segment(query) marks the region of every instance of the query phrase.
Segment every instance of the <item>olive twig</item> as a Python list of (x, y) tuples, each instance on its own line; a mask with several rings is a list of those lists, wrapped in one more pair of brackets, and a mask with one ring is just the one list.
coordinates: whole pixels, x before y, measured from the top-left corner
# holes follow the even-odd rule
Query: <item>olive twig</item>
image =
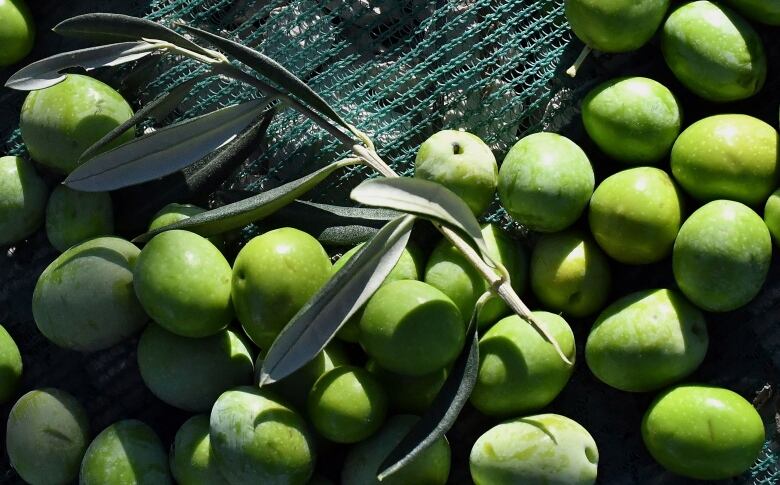
[(590, 46), (586, 45), (582, 50), (578, 57), (575, 61), (573, 65), (568, 69), (567, 68), (566, 74), (573, 78), (576, 76), (579, 69), (592, 50)]
[(189, 57), (202, 63), (213, 65), (214, 64), (229, 64), (229, 61), (226, 56), (219, 52), (214, 50), (204, 48), (212, 57), (207, 56), (176, 45), (169, 42), (156, 39), (140, 38), (144, 41), (154, 46), (159, 49), (164, 49), (177, 54)]
[[(503, 299), (516, 314), (531, 324), (538, 333), (552, 345), (562, 360), (569, 365), (573, 365), (572, 361), (567, 357), (554, 337), (543, 327), (536, 322), (530, 310), (522, 301), (511, 286), (508, 272), (503, 265), (496, 263), (495, 268), (486, 263), (475, 249), (464, 240), (460, 234), (453, 230), (440, 224), (433, 224), (444, 237), (449, 240), (489, 284), (490, 291)], [(352, 150), (370, 165), (387, 177), (399, 177), (396, 173), (388, 166), (374, 150), (366, 148), (360, 145), (355, 145)], [(365, 144), (373, 146), (373, 142)]]

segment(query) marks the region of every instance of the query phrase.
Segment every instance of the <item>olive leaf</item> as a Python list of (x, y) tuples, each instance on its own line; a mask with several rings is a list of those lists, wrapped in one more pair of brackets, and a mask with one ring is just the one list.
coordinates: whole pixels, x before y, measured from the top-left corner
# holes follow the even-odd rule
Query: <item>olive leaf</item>
[(399, 259), (408, 241), (416, 217), (405, 215), (390, 221), (346, 263), (303, 307), (291, 320), (278, 336), (269, 350), (260, 373), (259, 386), (263, 386), (280, 380), (302, 367), (322, 351), (340, 328), (373, 294), (386, 278)]
[(465, 202), (447, 188), (437, 183), (421, 179), (406, 177), (381, 177), (364, 181), (351, 191), (351, 199), (368, 206), (388, 208), (421, 216), (450, 226), (467, 236), (480, 251), (484, 259), (495, 266), (490, 257), (478, 222)]
[(80, 160), (88, 160), (135, 125), (147, 118), (152, 118), (159, 122), (166, 118), (179, 104), (184, 97), (191, 91), (195, 84), (209, 76), (205, 75), (200, 75), (186, 81), (178, 85), (169, 91), (156, 98), (151, 102), (145, 105), (140, 109), (130, 118), (112, 130), (91, 146), (81, 155)]
[(281, 208), (292, 202), (297, 198), (311, 189), (336, 170), (346, 165), (344, 161), (339, 161), (322, 168), (306, 176), (243, 200), (208, 211), (146, 233), (135, 238), (132, 242), (146, 242), (160, 232), (177, 229), (183, 229), (200, 234), (205, 237), (216, 235), (233, 229), (237, 229), (264, 218)]
[(395, 211), (380, 209), (336, 206), (297, 200), (273, 214), (266, 221), (272, 226), (276, 225), (296, 228), (308, 233), (315, 237), (323, 244), (339, 246), (353, 246), (371, 239), (385, 223), (401, 215)]
[(122, 189), (114, 193), (113, 201), (118, 234), (133, 236), (146, 230), (148, 222), (161, 207), (172, 202), (202, 205), (208, 204), (210, 194), (218, 188), (235, 170), (258, 150), (276, 111), (273, 107), (261, 116), (236, 138), (197, 162), (178, 172), (156, 180)]
[(134, 40), (149, 39), (160, 40), (207, 56), (211, 56), (210, 52), (178, 33), (162, 25), (150, 20), (126, 15), (111, 13), (88, 13), (62, 21), (54, 27), (53, 31), (63, 36), (79, 38), (101, 42), (110, 42), (120, 40)]
[(63, 70), (76, 67), (81, 67), (88, 71), (100, 67), (114, 66), (136, 60), (148, 55), (161, 47), (142, 41), (137, 42), (126, 42), (82, 49), (61, 53), (29, 64), (15, 73), (6, 81), (5, 86), (14, 90), (29, 91), (43, 89), (57, 84), (66, 78), (66, 74), (60, 74)]
[(83, 191), (108, 191), (152, 180), (174, 172), (195, 162), (232, 139), (249, 125), (260, 113), (268, 103), (268, 99), (259, 99), (223, 108), (192, 119), (165, 127), (157, 131), (137, 138), (109, 151), (97, 155), (77, 167), (63, 182), (71, 188)]
[(310, 107), (315, 109), (337, 124), (351, 132), (352, 127), (317, 93), (304, 82), (273, 59), (255, 50), (241, 44), (200, 29), (180, 23), (180, 27), (195, 36), (201, 38), (275, 83), (280, 88), (289, 92), (305, 103)]
[(395, 448), (387, 456), (377, 471), (377, 478), (381, 481), (401, 469), (443, 436), (453, 425), (469, 398), (477, 381), (479, 366), (479, 340), (477, 316), (481, 308), (492, 294), (485, 292), (476, 304), (466, 331), (466, 346), (454, 364), (444, 384), (431, 405)]

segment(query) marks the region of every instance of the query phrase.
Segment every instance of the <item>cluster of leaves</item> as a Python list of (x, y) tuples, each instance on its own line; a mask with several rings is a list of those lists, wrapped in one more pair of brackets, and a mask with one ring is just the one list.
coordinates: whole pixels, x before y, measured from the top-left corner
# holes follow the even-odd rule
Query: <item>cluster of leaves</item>
[[(373, 237), (298, 313), (283, 330), (269, 350), (260, 373), (260, 386), (284, 379), (314, 358), (329, 342), (345, 322), (372, 296), (397, 262), (408, 241), (414, 222), (419, 218), (430, 220), (458, 247), (516, 312), (530, 321), (530, 313), (511, 289), (505, 270), (489, 258), (478, 223), (464, 202), (444, 187), (423, 180), (398, 177), (377, 153), (370, 139), (347, 122), (310, 87), (271, 58), (241, 44), (188, 25), (176, 26), (218, 50), (205, 48), (173, 30), (149, 20), (114, 14), (94, 13), (71, 18), (54, 27), (59, 34), (104, 43), (98, 46), (64, 53), (30, 64), (12, 76), (5, 85), (16, 90), (39, 90), (65, 80), (65, 70), (76, 68), (91, 70), (135, 61), (151, 54), (187, 56), (209, 67), (207, 73), (179, 84), (139, 110), (134, 116), (95, 144), (82, 157), (82, 163), (63, 182), (71, 188), (84, 191), (109, 191), (152, 181), (181, 170), (241, 141), (241, 134), (260, 119), (267, 123), (275, 110), (287, 107), (298, 110), (353, 151), (354, 156), (334, 163), (271, 190), (255, 194), (140, 236), (133, 241), (144, 242), (163, 230), (183, 229), (210, 236), (246, 226), (289, 206), (371, 226)], [(476, 381), (479, 359), (476, 308), (468, 330), (467, 344), (433, 405), (377, 471), (380, 478), (392, 474), (450, 429), (469, 396)], [(103, 151), (109, 143), (147, 118), (165, 119), (200, 80), (213, 76), (227, 76), (257, 89), (258, 99), (223, 108), (146, 134), (111, 150)], [(372, 167), (384, 177), (366, 180), (351, 192), (352, 199), (366, 206), (391, 210), (325, 207), (296, 200), (338, 169), (358, 163)], [(376, 232), (376, 221), (383, 226)]]

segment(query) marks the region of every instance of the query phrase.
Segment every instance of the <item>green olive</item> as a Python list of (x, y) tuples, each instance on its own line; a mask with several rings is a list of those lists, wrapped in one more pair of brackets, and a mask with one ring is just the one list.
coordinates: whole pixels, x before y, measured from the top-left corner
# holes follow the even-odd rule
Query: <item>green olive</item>
[[(538, 331), (516, 314), (497, 322), (479, 341), (480, 362), (476, 384), (470, 398), (471, 403), (482, 413), (493, 416), (517, 415), (538, 410), (549, 404), (558, 395), (568, 382), (574, 367), (563, 362), (551, 344), (542, 337)], [(576, 353), (572, 330), (564, 319), (555, 314), (537, 311), (532, 314), (537, 324), (543, 326), (556, 340), (567, 357), (573, 361)]]
[(139, 300), (150, 317), (166, 329), (181, 336), (197, 338), (216, 334), (225, 328), (233, 318), (233, 310), (231, 302), (231, 267), (223, 255), (210, 241), (194, 233), (181, 230), (171, 230), (156, 235), (145, 245), (138, 258), (134, 271), (134, 287)]
[(54, 248), (61, 252), (78, 243), (100, 236), (111, 235), (114, 231), (113, 205), (109, 194), (105, 192), (82, 192), (60, 185), (54, 189), (49, 199), (46, 210), (46, 232), (48, 240)]
[(363, 368), (351, 366), (339, 366), (325, 373), (316, 382), (309, 393), (307, 406), (309, 417), (320, 435), (332, 441), (340, 443), (353, 443), (364, 440), (376, 432), (384, 421), (388, 406), (388, 397), (380, 382), (370, 373)]
[(179, 485), (229, 485), (229, 483), (220, 473), (212, 454), (209, 435), (209, 415), (196, 415), (185, 422), (176, 433), (174, 444), (171, 448), (169, 461), (171, 470), (174, 478)]
[(152, 428), (140, 421), (131, 419), (117, 422), (104, 429), (90, 444), (82, 461), (79, 480), (79, 485), (171, 485), (172, 481), (170, 476), (167, 455), (161, 441)]
[[(21, 136), (32, 158), (36, 161), (63, 173), (70, 173), (79, 165), (81, 155), (91, 146), (112, 130), (133, 116), (133, 110), (120, 94), (109, 86), (91, 77), (69, 73), (65, 80), (53, 86), (29, 93), (22, 107), (20, 119)], [(133, 139), (134, 131), (130, 129), (105, 148), (107, 150)]]
[(15, 342), (11, 336), (1, 324), (0, 327), (0, 404), (7, 402), (16, 391), (20, 380), (23, 368), (23, 362), (18, 348)]
[(261, 349), (267, 350), (281, 330), (306, 302), (325, 284), (332, 274), (332, 266), (325, 250), (315, 238), (299, 230), (291, 228), (282, 228), (267, 232), (250, 240), (241, 250), (235, 260), (232, 277), (232, 297), (237, 316), (247, 334)]
[(89, 424), (86, 412), (80, 403), (68, 393), (55, 388), (45, 388), (28, 392), (17, 401), (11, 410), (8, 419), (5, 442), (10, 463), (22, 479), (33, 485), (53, 485), (69, 483), (76, 479), (81, 461), (89, 441)]
[(431, 373), (446, 366), (455, 360), (463, 347), (465, 338), (465, 327), (458, 307), (444, 293), (425, 283), (412, 280), (400, 280), (383, 285), (368, 301), (360, 322), (360, 342), (368, 355), (376, 360), (379, 365), (389, 370), (400, 374), (417, 376)]
[(198, 338), (183, 337), (170, 332), (155, 324), (150, 324), (143, 333), (139, 341), (137, 354), (139, 369), (145, 385), (159, 398), (174, 407), (195, 412), (204, 412), (209, 410), (222, 392), (237, 386), (250, 384), (253, 379), (253, 353), (248, 343), (232, 330), (226, 329), (208, 337)]
[(5, 0), (0, 3), (0, 43), (3, 47), (0, 51), (0, 66), (9, 66), (21, 60), (29, 54), (33, 47), (35, 36), (35, 24), (30, 10), (24, 0)]
[(372, 359), (366, 365), (366, 369), (374, 375), (382, 384), (386, 390), (390, 402), (390, 406), (393, 411), (399, 413), (412, 413), (420, 415), (429, 408), (447, 379), (448, 371), (446, 367), (422, 376), (410, 376), (395, 373), (382, 368)]
[(86, 352), (91, 352), (108, 348), (139, 331), (147, 322), (148, 318), (137, 298), (133, 286), (133, 271), (140, 251), (136, 246), (122, 239), (111, 237), (99, 237), (74, 246), (63, 253), (48, 266), (39, 277), (33, 294), (32, 311), (38, 329), (46, 338), (63, 348)]
[(0, 245), (6, 245), (18, 242), (34, 233), (43, 221), (48, 193), (48, 189), (44, 181), (40, 178), (32, 164), (20, 157), (6, 156), (0, 158)]
[(648, 42), (656, 32), (662, 22), (671, 0), (565, 0), (565, 14), (576, 36), (593, 49), (605, 52), (616, 53), (636, 50)]

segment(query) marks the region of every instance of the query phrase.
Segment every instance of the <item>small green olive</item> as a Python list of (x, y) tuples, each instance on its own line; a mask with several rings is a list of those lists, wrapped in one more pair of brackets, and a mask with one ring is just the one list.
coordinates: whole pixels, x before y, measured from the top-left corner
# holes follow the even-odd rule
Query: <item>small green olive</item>
[(53, 485), (69, 483), (76, 479), (81, 461), (89, 441), (89, 424), (86, 412), (80, 403), (71, 395), (58, 389), (46, 388), (28, 392), (17, 401), (11, 410), (8, 419), (5, 442), (10, 463), (22, 479), (33, 485)]
[(33, 48), (35, 36), (35, 24), (30, 10), (24, 0), (5, 0), (0, 3), (0, 43), (3, 47), (0, 51), (0, 66), (9, 66), (23, 59)]
[(20, 380), (23, 368), (23, 362), (18, 348), (15, 342), (11, 336), (1, 324), (0, 327), (0, 404), (7, 402), (16, 391)]
[(485, 212), (493, 200), (496, 188), (498, 171), (496, 160), (490, 148), (477, 136), (464, 131), (452, 130), (443, 130), (433, 135), (421, 144), (415, 160), (415, 177), (436, 182), (446, 187), (463, 199), (477, 217)]
[(209, 435), (209, 415), (196, 415), (185, 422), (176, 433), (174, 444), (171, 448), (169, 461), (173, 477), (179, 485), (229, 485), (229, 483), (220, 473), (212, 454)]
[(388, 397), (383, 387), (373, 375), (363, 368), (351, 366), (339, 366), (325, 373), (316, 382), (309, 393), (307, 406), (309, 417), (320, 435), (332, 441), (340, 443), (353, 443), (364, 440), (376, 432), (381, 426), (387, 413)]
[(565, 0), (565, 14), (576, 36), (593, 49), (605, 52), (616, 53), (636, 50), (648, 42), (655, 33), (663, 20), (671, 0)]
[(171, 485), (172, 481), (170, 476), (167, 455), (161, 441), (152, 428), (139, 420), (124, 420), (115, 423), (103, 430), (92, 442), (87, 450), (81, 465), (79, 480), (80, 485)]

